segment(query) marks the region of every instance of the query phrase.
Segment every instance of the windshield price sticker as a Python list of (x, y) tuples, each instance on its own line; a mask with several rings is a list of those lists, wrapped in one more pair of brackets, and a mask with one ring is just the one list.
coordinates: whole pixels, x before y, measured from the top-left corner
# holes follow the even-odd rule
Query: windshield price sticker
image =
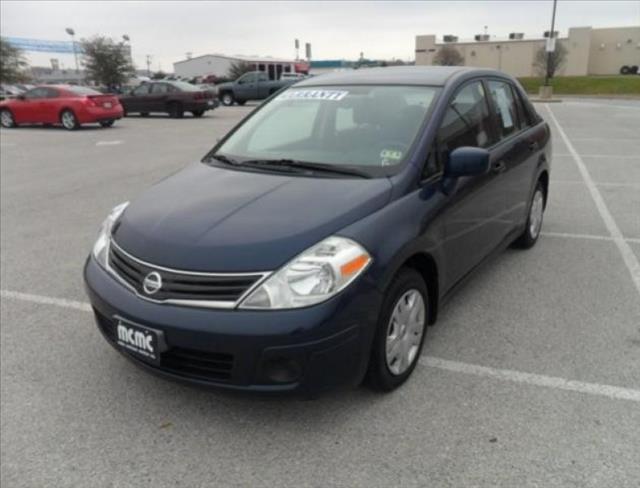
[(291, 99), (305, 99), (322, 100), (339, 101), (348, 95), (349, 91), (337, 90), (289, 90), (282, 94), (279, 98), (284, 100)]

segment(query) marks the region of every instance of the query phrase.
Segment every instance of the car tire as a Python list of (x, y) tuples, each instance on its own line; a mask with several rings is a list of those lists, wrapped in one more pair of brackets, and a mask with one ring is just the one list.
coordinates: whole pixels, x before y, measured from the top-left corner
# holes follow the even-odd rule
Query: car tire
[(619, 72), (620, 72), (621, 75), (626, 75), (630, 74), (630, 67), (626, 65), (625, 65), (621, 67)]
[(369, 365), (365, 381), (370, 388), (379, 391), (391, 391), (403, 384), (409, 377), (418, 363), (426, 334), (430, 303), (427, 286), (423, 278), (416, 270), (402, 267), (385, 293), (372, 347)]
[(149, 112), (140, 112), (140, 116), (143, 117), (149, 117)]
[(546, 194), (544, 187), (540, 181), (538, 181), (536, 188), (529, 203), (526, 223), (524, 232), (514, 241), (514, 246), (523, 249), (528, 249), (534, 246), (539, 237), (543, 221), (544, 212), (546, 205)]
[(205, 111), (203, 110), (195, 110), (197, 111), (192, 111), (193, 117), (198, 118), (202, 117), (203, 116)]
[(11, 128), (16, 127), (16, 124), (13, 115), (11, 111), (7, 109), (4, 109), (0, 111), (0, 122), (2, 127), (7, 128)]
[(60, 121), (63, 127), (67, 130), (76, 130), (81, 126), (74, 112), (70, 109), (66, 109), (61, 112), (60, 117)]
[(106, 121), (101, 121), (99, 122), (102, 127), (104, 128), (108, 128), (113, 126), (115, 121), (113, 120), (104, 120)]
[(221, 95), (221, 103), (225, 106), (231, 106), (234, 104), (235, 100), (233, 94), (229, 92), (226, 92)]
[(170, 117), (173, 118), (182, 118), (184, 114), (184, 111), (182, 105), (178, 102), (170, 102), (168, 105), (168, 112)]

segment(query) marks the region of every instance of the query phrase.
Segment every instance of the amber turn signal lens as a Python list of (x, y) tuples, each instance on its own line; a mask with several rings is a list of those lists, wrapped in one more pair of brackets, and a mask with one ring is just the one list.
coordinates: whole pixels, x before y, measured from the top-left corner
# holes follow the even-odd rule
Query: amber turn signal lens
[(363, 254), (345, 264), (340, 267), (340, 270), (343, 276), (347, 276), (359, 271), (367, 265), (370, 259), (369, 256)]

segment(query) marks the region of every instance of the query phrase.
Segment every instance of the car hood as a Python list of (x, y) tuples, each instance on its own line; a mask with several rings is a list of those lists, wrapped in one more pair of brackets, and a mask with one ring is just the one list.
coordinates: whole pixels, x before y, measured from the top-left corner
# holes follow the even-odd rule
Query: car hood
[(232, 272), (274, 270), (315, 243), (384, 206), (390, 198), (391, 184), (387, 178), (372, 179), (304, 177), (233, 170), (196, 163), (153, 186), (128, 206), (113, 233), (117, 244), (131, 254), (150, 263), (183, 270)]

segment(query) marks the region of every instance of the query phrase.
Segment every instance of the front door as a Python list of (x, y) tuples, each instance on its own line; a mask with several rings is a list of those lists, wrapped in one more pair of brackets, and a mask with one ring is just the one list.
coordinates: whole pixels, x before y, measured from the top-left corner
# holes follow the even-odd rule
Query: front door
[(256, 99), (257, 97), (257, 73), (248, 73), (239, 78), (234, 88), (234, 92), (235, 98), (242, 101)]
[(43, 122), (40, 119), (40, 101), (46, 97), (47, 93), (47, 88), (43, 87), (36, 87), (24, 93), (23, 96), (16, 100), (16, 104), (12, 107), (14, 118), (16, 123), (34, 123)]
[[(449, 201), (444, 219), (444, 228), (445, 240), (442, 250), (446, 260), (445, 281), (446, 289), (459, 281), (499, 244), (504, 234), (505, 223), (501, 220), (505, 207), (504, 193), (501, 188), (503, 173), (494, 154), (491, 154), (492, 169), (484, 175), (457, 178), (448, 182)], [(441, 167), (446, 167), (449, 155), (455, 148), (466, 146), (489, 148), (494, 144), (496, 137), (488, 102), (483, 84), (479, 79), (466, 84), (453, 96), (440, 127), (436, 141), (436, 151)]]
[(143, 83), (134, 89), (129, 96), (123, 98), (125, 109), (129, 112), (148, 112), (148, 99), (150, 95), (150, 91), (151, 83)]

